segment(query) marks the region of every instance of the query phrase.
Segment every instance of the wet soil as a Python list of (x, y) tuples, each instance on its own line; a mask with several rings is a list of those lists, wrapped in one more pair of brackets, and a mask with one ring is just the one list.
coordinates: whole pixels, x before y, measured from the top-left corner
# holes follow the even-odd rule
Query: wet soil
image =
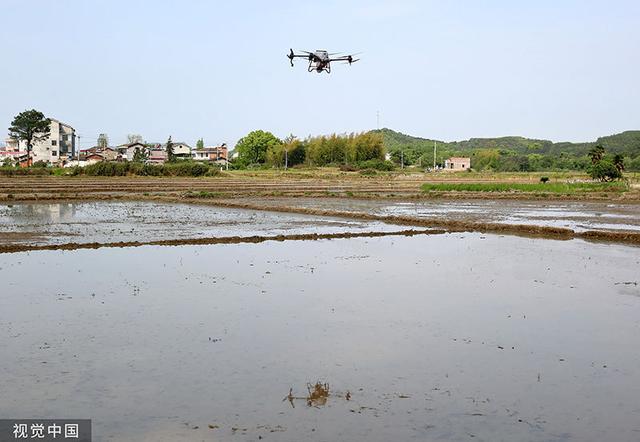
[[(306, 207), (296, 205), (296, 199), (287, 199), (294, 205), (274, 204), (269, 204), (269, 200), (214, 200), (204, 199), (196, 202), (224, 207), (239, 208), (277, 212), (295, 213), (322, 216), (342, 217), (348, 219), (375, 220), (400, 225), (407, 225), (443, 229), (452, 232), (465, 231), (478, 232), (501, 233), (532, 237), (540, 237), (560, 239), (570, 239), (579, 238), (594, 241), (617, 242), (631, 244), (640, 244), (640, 231), (630, 230), (615, 231), (597, 230), (576, 231), (567, 228), (533, 224), (511, 224), (496, 222), (476, 221), (472, 219), (456, 219), (446, 216), (432, 217), (401, 215), (385, 215), (368, 212), (349, 210), (338, 210), (322, 208)], [(351, 200), (347, 200), (346, 205), (348, 205)], [(322, 207), (322, 203), (316, 206)]]
[[(640, 355), (633, 345), (640, 331), (640, 256), (636, 247), (473, 233), (452, 233), (439, 235), (397, 236), (299, 242), (277, 242), (65, 251), (38, 251), (0, 255), (0, 347), (2, 351), (0, 416), (72, 416), (93, 418), (94, 440), (141, 441), (210, 440), (233, 441), (263, 440), (436, 441), (633, 441), (640, 435)], [(303, 400), (294, 407), (283, 398), (290, 390), (293, 397), (314, 398), (310, 406)], [(327, 386), (327, 395), (314, 394), (316, 382)]]
[(377, 221), (355, 220), (317, 216), (225, 208), (201, 205), (147, 201), (99, 201), (79, 202), (68, 201), (55, 203), (27, 202), (0, 205), (0, 251), (15, 251), (55, 245), (63, 246), (109, 244), (135, 245), (164, 242), (168, 244), (221, 242), (220, 238), (276, 237), (280, 236), (328, 234), (375, 232), (388, 232), (399, 228)]
[(498, 201), (486, 200), (426, 200), (331, 198), (263, 198), (244, 200), (253, 204), (264, 204), (268, 206), (296, 207), (370, 213), (378, 215), (397, 215), (431, 219), (445, 217), (452, 220), (499, 223), (504, 224), (523, 224), (565, 228), (580, 232), (591, 230), (621, 232), (640, 232), (640, 204), (623, 204), (612, 202), (531, 201), (503, 200)]

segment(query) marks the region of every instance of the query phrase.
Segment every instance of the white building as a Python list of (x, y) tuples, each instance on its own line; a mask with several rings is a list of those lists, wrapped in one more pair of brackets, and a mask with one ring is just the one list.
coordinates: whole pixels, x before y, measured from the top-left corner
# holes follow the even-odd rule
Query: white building
[[(174, 156), (179, 159), (190, 159), (192, 156), (192, 149), (187, 143), (181, 142), (172, 142), (173, 152)], [(166, 150), (166, 143), (161, 146)]]
[(450, 170), (457, 171), (466, 170), (470, 169), (470, 158), (466, 157), (452, 157), (445, 160), (444, 170)]
[[(52, 164), (65, 160), (75, 155), (76, 151), (76, 137), (74, 128), (53, 118), (50, 118), (50, 133), (47, 139), (32, 142), (32, 162), (43, 161)], [(6, 142), (6, 149), (12, 151), (27, 151), (26, 141), (22, 140), (18, 141), (8, 138)]]
[(227, 163), (228, 154), (228, 150), (226, 145), (224, 142), (222, 145), (213, 147), (206, 147), (202, 149), (196, 149), (192, 150), (191, 154), (193, 159), (197, 161), (207, 161), (212, 162), (223, 165)]

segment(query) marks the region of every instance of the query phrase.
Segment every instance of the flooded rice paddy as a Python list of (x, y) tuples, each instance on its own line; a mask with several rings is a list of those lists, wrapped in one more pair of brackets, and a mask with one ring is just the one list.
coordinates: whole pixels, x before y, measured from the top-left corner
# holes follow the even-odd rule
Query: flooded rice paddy
[[(0, 415), (20, 417), (65, 416), (93, 418), (94, 440), (139, 441), (212, 440), (336, 441), (440, 440), (445, 441), (632, 441), (640, 439), (640, 355), (635, 344), (640, 333), (640, 254), (637, 247), (465, 233), (430, 236), (195, 246), (27, 252), (0, 255), (0, 349)], [(329, 384), (326, 400), (307, 402), (307, 383)]]
[(191, 238), (294, 234), (354, 232), (398, 230), (384, 222), (342, 219), (338, 218), (224, 208), (200, 205), (133, 201), (93, 202), (19, 203), (0, 206), (0, 245), (26, 244), (35, 245), (74, 243), (110, 243), (132, 241), (177, 240)]
[(425, 200), (408, 201), (404, 200), (336, 198), (270, 198), (251, 201), (258, 204), (357, 212), (388, 216), (409, 216), (423, 218), (444, 218), (456, 221), (484, 222), (508, 224), (520, 224), (567, 228), (579, 232), (590, 230), (622, 232), (640, 232), (640, 204), (630, 203), (626, 204), (585, 201), (578, 202), (527, 200)]

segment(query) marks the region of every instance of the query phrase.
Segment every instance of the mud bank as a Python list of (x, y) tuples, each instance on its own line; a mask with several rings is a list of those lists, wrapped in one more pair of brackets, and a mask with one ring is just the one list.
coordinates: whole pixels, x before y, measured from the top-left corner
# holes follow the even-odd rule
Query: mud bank
[(255, 244), (270, 241), (311, 241), (331, 239), (364, 238), (372, 238), (388, 236), (408, 236), (445, 234), (445, 230), (432, 229), (426, 230), (412, 230), (365, 232), (320, 233), (265, 236), (245, 236), (198, 238), (192, 238), (169, 240), (143, 241), (113, 242), (100, 243), (96, 242), (84, 243), (70, 243), (39, 245), (18, 244), (10, 245), (0, 244), (0, 254), (33, 251), (56, 250), (74, 250), (108, 248), (119, 248), (149, 246), (171, 246), (194, 245), (233, 244), (251, 243)]

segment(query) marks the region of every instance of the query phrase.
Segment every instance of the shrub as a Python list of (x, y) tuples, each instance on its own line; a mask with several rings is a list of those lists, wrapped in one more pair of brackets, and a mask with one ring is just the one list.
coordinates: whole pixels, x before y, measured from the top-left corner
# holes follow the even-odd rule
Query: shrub
[(219, 176), (221, 173), (222, 172), (218, 169), (214, 167), (213, 168), (209, 168), (209, 169), (204, 175), (204, 176), (209, 177)]
[(611, 181), (623, 178), (622, 177), (622, 173), (619, 169), (615, 167), (614, 163), (608, 160), (602, 160), (592, 165), (589, 169), (589, 173), (592, 178), (602, 181)]
[(549, 181), (549, 177), (545, 176), (544, 176), (540, 178), (540, 182), (543, 183), (543, 184), (548, 182)]
[(37, 167), (35, 168), (5, 167), (0, 167), (0, 175), (5, 176), (27, 176), (25, 175), (33, 176), (37, 176), (50, 175), (52, 172), (52, 170), (48, 168)]
[(76, 166), (71, 172), (72, 176), (82, 174), (92, 176), (123, 176), (127, 175), (150, 176), (191, 176), (195, 177), (202, 176), (216, 176), (219, 172), (216, 167), (211, 167), (206, 164), (195, 162), (185, 162), (158, 164), (148, 164), (137, 162), (100, 162), (81, 168)]
[(176, 176), (194, 176), (194, 177), (206, 175), (209, 172), (210, 168), (208, 165), (202, 163), (194, 162), (189, 162), (185, 161), (185, 162), (166, 164), (165, 167), (169, 173), (169, 175)]
[(129, 163), (103, 162), (99, 162), (86, 166), (81, 169), (80, 173), (87, 175), (94, 176), (122, 176), (127, 175)]

